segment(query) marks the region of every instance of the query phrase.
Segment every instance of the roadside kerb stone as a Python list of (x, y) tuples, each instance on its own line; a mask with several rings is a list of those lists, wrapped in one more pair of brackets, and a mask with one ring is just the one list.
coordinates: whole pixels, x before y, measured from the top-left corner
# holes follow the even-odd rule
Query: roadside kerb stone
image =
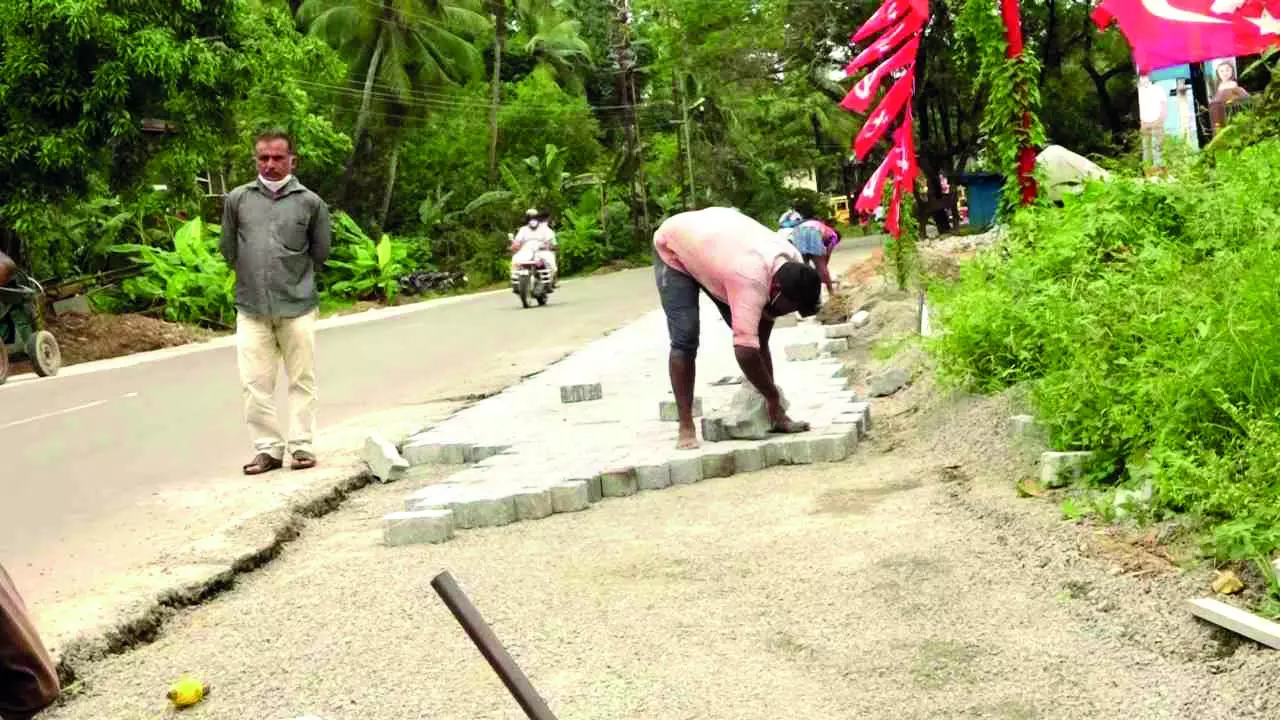
[(809, 361), (817, 359), (819, 352), (819, 343), (815, 342), (807, 342), (805, 343), (797, 343), (785, 346), (784, 350), (785, 356), (788, 361)]
[[(659, 407), (659, 419), (664, 422), (678, 422), (679, 418), (676, 404), (674, 400), (665, 400), (660, 402)], [(703, 415), (702, 399), (699, 397), (694, 397), (692, 412), (693, 417), (699, 417)]]
[(638, 466), (635, 469), (638, 489), (644, 491), (660, 490), (669, 487), (672, 483), (670, 466), (666, 463), (665, 464)]
[(1060, 452), (1048, 451), (1041, 454), (1040, 469), (1040, 481), (1043, 486), (1051, 488), (1057, 488), (1064, 487), (1082, 478), (1089, 462), (1093, 457), (1093, 453), (1089, 451), (1080, 451)]
[(811, 438), (800, 436), (796, 436), (783, 440), (779, 444), (782, 449), (782, 464), (792, 465), (809, 464), (813, 462), (813, 456)]
[(467, 463), (467, 453), (471, 445), (463, 443), (450, 443), (428, 440), (416, 440), (412, 438), (401, 448), (401, 453), (405, 460), (412, 465), (434, 464), (439, 465), (462, 465)]
[(703, 469), (702, 458), (698, 456), (686, 457), (673, 458), (668, 463), (672, 485), (685, 485), (700, 482), (703, 478)]
[(844, 323), (842, 324), (836, 324), (825, 326), (824, 331), (825, 337), (829, 339), (846, 338), (852, 337), (856, 332), (857, 328), (851, 323)]
[(599, 476), (602, 497), (614, 498), (631, 496), (638, 492), (638, 484), (636, 472), (633, 468), (607, 470)]
[(465, 462), (469, 464), (481, 462), (489, 458), (502, 453), (509, 449), (509, 446), (503, 445), (478, 445), (472, 446), (468, 445), (463, 447)]
[(811, 455), (813, 462), (824, 463), (841, 462), (851, 454), (846, 435), (839, 435), (826, 435), (812, 438), (810, 442)]
[(766, 451), (763, 445), (738, 448), (733, 451), (733, 460), (736, 473), (742, 473), (753, 472), (765, 469), (766, 465)]
[(549, 489), (554, 513), (565, 513), (582, 511), (590, 507), (591, 503), (588, 485), (585, 481), (577, 480), (560, 483)]
[(388, 483), (403, 479), (410, 465), (400, 454), (392, 443), (377, 435), (371, 435), (366, 440), (363, 453), (363, 458), (372, 475), (383, 483)]
[(735, 474), (734, 451), (715, 451), (704, 453), (701, 459), (703, 479), (707, 479), (728, 477)]
[(514, 505), (516, 518), (521, 521), (537, 520), (550, 516), (554, 511), (552, 492), (550, 489), (542, 489), (526, 488), (514, 495)]
[(849, 349), (848, 339), (840, 338), (838, 339), (832, 339), (824, 340), (820, 345), (820, 354), (829, 356), (845, 352)]
[(454, 537), (454, 513), (449, 510), (423, 510), (419, 511), (394, 512), (384, 516), (384, 543), (389, 546), (396, 547), (417, 544), (433, 544), (445, 542)]
[(586, 384), (564, 385), (560, 386), (560, 395), (562, 403), (575, 403), (601, 400), (603, 396), (601, 383), (588, 383)]
[(516, 521), (516, 514), (514, 498), (515, 492), (496, 489), (477, 489), (479, 490), (466, 493), (464, 497), (450, 507), (454, 513), (456, 528), (469, 529), (508, 525)]

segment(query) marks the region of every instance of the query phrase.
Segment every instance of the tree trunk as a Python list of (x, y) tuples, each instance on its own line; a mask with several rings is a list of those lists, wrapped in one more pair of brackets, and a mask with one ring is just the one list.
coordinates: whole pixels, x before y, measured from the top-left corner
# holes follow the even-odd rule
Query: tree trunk
[(492, 9), (495, 25), (494, 65), (491, 83), (491, 103), (489, 115), (488, 179), (490, 187), (495, 187), (498, 182), (497, 150), (498, 146), (498, 114), (501, 97), (501, 78), (502, 62), (506, 39), (506, 0), (492, 0)]
[(356, 125), (353, 135), (353, 148), (344, 170), (344, 177), (340, 192), (341, 204), (345, 205), (349, 195), (353, 178), (356, 157), (360, 151), (367, 132), (368, 118), (371, 110), (373, 85), (385, 46), (385, 32), (380, 30), (364, 83), (360, 109), (358, 113)]
[(379, 215), (379, 219), (378, 224), (380, 231), (384, 231), (392, 201), (398, 168), (398, 160), (399, 144), (397, 142), (392, 149), (389, 161), (388, 173), (385, 192)]

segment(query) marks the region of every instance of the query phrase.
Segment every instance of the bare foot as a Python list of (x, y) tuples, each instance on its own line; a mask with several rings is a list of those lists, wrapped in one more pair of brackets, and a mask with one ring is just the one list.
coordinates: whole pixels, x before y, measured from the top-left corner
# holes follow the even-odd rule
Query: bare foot
[(677, 449), (695, 449), (699, 447), (699, 444), (695, 430), (689, 429), (688, 431), (680, 430), (677, 443)]
[(771, 430), (772, 432), (782, 434), (794, 434), (806, 432), (810, 430), (810, 424), (803, 421), (794, 421), (789, 419), (785, 419), (774, 424)]

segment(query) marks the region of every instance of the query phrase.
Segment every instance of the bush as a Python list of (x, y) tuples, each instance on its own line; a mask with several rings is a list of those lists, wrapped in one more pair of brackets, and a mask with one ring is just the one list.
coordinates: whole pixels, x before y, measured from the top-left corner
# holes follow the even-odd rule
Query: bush
[(347, 300), (381, 300), (393, 304), (400, 291), (399, 280), (413, 269), (408, 262), (411, 246), (384, 233), (376, 244), (347, 214), (338, 212), (333, 217), (333, 249), (325, 270), (320, 278), (324, 293), (329, 299), (336, 298)]
[(1093, 185), (1062, 208), (1035, 208), (1016, 215), (1006, 242), (965, 266), (958, 284), (934, 289), (947, 332), (933, 343), (946, 379), (986, 392), (1025, 382), (1056, 448), (1098, 450), (1107, 461), (1095, 481), (1115, 484), (1138, 474), (1152, 479), (1156, 514), (1189, 513), (1210, 530), (1208, 549), (1222, 559), (1268, 554), (1280, 546), (1280, 477), (1273, 471), (1280, 463), (1280, 335), (1274, 327), (1280, 314), (1280, 233), (1276, 232), (1280, 199), (1280, 141), (1270, 141), (1216, 158), (1216, 165), (1175, 169), (1176, 182), (1126, 180)]
[(147, 309), (163, 305), (165, 317), (173, 321), (197, 323), (225, 328), (233, 326), (235, 314), (235, 278), (218, 250), (220, 228), (196, 218), (181, 225), (173, 237), (173, 251), (134, 243), (113, 246), (112, 252), (132, 254), (146, 266), (144, 274), (124, 281), (121, 292), (126, 305), (138, 309)]

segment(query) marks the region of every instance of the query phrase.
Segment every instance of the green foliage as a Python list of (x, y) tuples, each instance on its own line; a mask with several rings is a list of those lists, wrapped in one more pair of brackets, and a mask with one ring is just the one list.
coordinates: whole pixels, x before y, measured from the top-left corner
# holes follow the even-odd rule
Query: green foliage
[(233, 326), (235, 313), (235, 279), (218, 250), (220, 228), (196, 218), (181, 225), (173, 237), (173, 250), (137, 244), (120, 244), (110, 249), (114, 252), (132, 255), (146, 266), (144, 275), (125, 280), (120, 291), (127, 306), (141, 309), (163, 306), (165, 318), (175, 321), (197, 323), (225, 328)]
[[(918, 235), (920, 226), (916, 219), (914, 198), (909, 194), (903, 194), (900, 221), (900, 237), (896, 238), (887, 234), (884, 241), (884, 255), (886, 267), (891, 271), (900, 290), (906, 290), (919, 269)], [(891, 185), (887, 185), (885, 189), (886, 204), (892, 194)]]
[(410, 271), (408, 260), (411, 248), (410, 244), (385, 234), (375, 243), (346, 213), (335, 213), (333, 217), (333, 249), (322, 280), (325, 295), (348, 300), (381, 300), (393, 304), (399, 293), (399, 279)]
[(597, 267), (609, 258), (608, 248), (604, 245), (605, 237), (601, 223), (601, 200), (599, 194), (588, 192), (583, 194), (577, 206), (566, 210), (563, 215), (563, 221), (557, 232), (559, 250), (558, 263), (560, 272), (566, 275), (579, 272)]
[(1280, 341), (1273, 328), (1280, 306), (1274, 280), (1280, 273), (1280, 237), (1274, 232), (1280, 213), (1280, 141), (1273, 140), (1219, 157), (1215, 165), (1176, 168), (1177, 183), (1122, 179), (1090, 186), (1062, 208), (1037, 207), (1017, 214), (1003, 246), (964, 266), (959, 284), (936, 290), (946, 333), (933, 341), (946, 378), (974, 389), (990, 392), (1025, 382), (1057, 449), (1095, 449), (1112, 471), (1097, 480), (1112, 483), (1127, 477), (1135, 464), (1151, 474), (1155, 513), (1192, 513), (1210, 530), (1208, 549), (1221, 558), (1253, 557), (1280, 548), (1280, 483), (1273, 469), (1280, 463)]
[[(1014, 58), (1007, 58), (1008, 46), (998, 4), (982, 0), (964, 0), (964, 5), (956, 20), (956, 32), (961, 40), (960, 55), (965, 66), (971, 71), (976, 71), (977, 83), (988, 96), (980, 125), (983, 138), (983, 153), (989, 156), (1005, 178), (1000, 215), (1007, 218), (1021, 205), (1021, 189), (1018, 179), (1018, 157), (1023, 147), (1042, 147), (1045, 143), (1045, 133), (1039, 117), (1041, 68), (1039, 59), (1029, 50)], [(1025, 125), (1024, 117), (1031, 121)]]

